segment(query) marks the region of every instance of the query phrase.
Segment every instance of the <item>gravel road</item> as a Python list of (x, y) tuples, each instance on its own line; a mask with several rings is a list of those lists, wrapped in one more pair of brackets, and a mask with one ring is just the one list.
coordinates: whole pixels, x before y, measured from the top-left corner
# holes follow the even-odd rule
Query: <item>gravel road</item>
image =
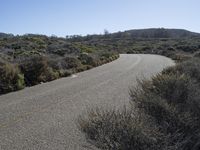
[(96, 107), (113, 108), (118, 108), (122, 107), (126, 104), (128, 104), (129, 98), (128, 92), (130, 87), (135, 86), (137, 78), (148, 78), (159, 72), (165, 67), (175, 64), (172, 60), (163, 56), (135, 54), (131, 55), (122, 54), (119, 59), (110, 63), (101, 66), (69, 77), (60, 79), (47, 83), (42, 84), (19, 91), (11, 93), (6, 95), (0, 96), (0, 150), (85, 150), (90, 149), (83, 134), (77, 129), (76, 122), (77, 116), (83, 113), (85, 113), (88, 108)]

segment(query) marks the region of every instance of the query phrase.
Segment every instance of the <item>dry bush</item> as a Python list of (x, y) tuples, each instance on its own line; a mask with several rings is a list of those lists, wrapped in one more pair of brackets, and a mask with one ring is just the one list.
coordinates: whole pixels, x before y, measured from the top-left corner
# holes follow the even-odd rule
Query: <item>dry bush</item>
[(198, 58), (194, 58), (189, 60), (178, 64), (174, 67), (170, 67), (166, 69), (163, 70), (163, 74), (185, 74), (194, 79), (198, 81), (199, 83), (200, 81), (200, 59)]
[(157, 139), (154, 138), (155, 134), (158, 137), (162, 137), (159, 135), (157, 135), (157, 130), (151, 129), (150, 126), (146, 126), (147, 122), (146, 123), (142, 121), (141, 120), (138, 114), (135, 113), (130, 110), (124, 109), (123, 111), (119, 111), (111, 110), (110, 111), (97, 108), (89, 111), (88, 112), (86, 116), (88, 117), (83, 116), (83, 115), (79, 117), (78, 122), (78, 123), (80, 130), (86, 134), (86, 137), (90, 143), (95, 145), (96, 147), (107, 150), (130, 150), (134, 149), (139, 150), (149, 150), (157, 148), (157, 150), (160, 146), (158, 143)]
[(198, 84), (190, 78), (184, 74), (180, 75), (174, 74), (159, 74), (150, 81), (143, 81), (139, 83), (139, 87), (131, 91), (131, 99), (134, 106), (139, 111), (150, 117), (154, 124), (154, 127), (159, 129), (160, 133), (164, 135), (162, 143), (168, 143), (162, 148), (169, 149), (170, 147), (174, 149), (193, 149), (194, 145), (199, 148), (198, 142), (200, 139), (200, 134), (199, 130), (200, 126), (200, 100), (199, 96), (200, 92), (200, 88)]
[[(198, 74), (196, 74), (199, 69), (197, 61), (192, 60), (177, 66), (164, 70), (162, 74), (158, 74), (150, 80), (146, 80), (138, 81), (138, 86), (130, 90), (131, 104), (130, 110), (125, 109), (117, 111), (105, 111), (101, 109), (90, 110), (86, 117), (82, 116), (79, 119), (79, 127), (85, 134), (88, 140), (97, 147), (102, 149), (119, 150), (130, 150), (128, 149), (142, 150), (146, 149), (153, 150), (200, 150), (200, 144), (200, 86), (198, 80)], [(193, 63), (196, 65), (191, 65)]]

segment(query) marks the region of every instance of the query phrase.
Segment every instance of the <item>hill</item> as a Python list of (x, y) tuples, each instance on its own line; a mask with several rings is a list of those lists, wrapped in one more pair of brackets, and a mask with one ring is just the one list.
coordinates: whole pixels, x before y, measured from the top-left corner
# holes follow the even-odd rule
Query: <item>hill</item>
[(181, 29), (172, 29), (156, 28), (151, 28), (149, 29), (142, 29), (134, 30), (130, 30), (123, 32), (112, 34), (115, 36), (122, 36), (134, 38), (185, 38), (200, 37), (200, 34), (198, 33), (196, 33)]
[(196, 33), (181, 29), (173, 29), (155, 28), (151, 28), (153, 29), (148, 29), (130, 30), (122, 32), (112, 33), (107, 33), (103, 35), (90, 35), (82, 37), (80, 36), (72, 37), (67, 40), (73, 43), (77, 43), (86, 45), (92, 48), (104, 49), (117, 51), (119, 53), (147, 53), (164, 55), (168, 57), (170, 57), (174, 59), (180, 59), (176, 55), (180, 53), (188, 55), (188, 54), (195, 53), (200, 50), (200, 33)]
[(14, 35), (12, 34), (0, 33), (0, 38), (5, 38), (14, 37)]

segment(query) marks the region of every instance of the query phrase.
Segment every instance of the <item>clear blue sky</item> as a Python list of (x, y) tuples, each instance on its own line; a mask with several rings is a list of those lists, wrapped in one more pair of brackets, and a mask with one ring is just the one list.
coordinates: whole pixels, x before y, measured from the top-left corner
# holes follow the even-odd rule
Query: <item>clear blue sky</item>
[(186, 29), (197, 32), (200, 32), (200, 0), (0, 0), (0, 17), (1, 21), (0, 26), (0, 32), (3, 32), (17, 34), (33, 33), (50, 35), (54, 34), (60, 36), (78, 34), (87, 35), (85, 34), (102, 33), (106, 29), (110, 32), (122, 31), (132, 29), (157, 27), (174, 28), (179, 28)]

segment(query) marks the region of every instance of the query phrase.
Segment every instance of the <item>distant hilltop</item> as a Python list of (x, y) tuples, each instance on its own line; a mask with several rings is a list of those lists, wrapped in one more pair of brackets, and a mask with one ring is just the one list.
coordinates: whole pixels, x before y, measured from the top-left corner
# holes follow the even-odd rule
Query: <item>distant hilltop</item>
[(12, 34), (0, 33), (0, 38), (4, 38), (13, 37), (15, 36)]
[[(113, 33), (109, 33), (107, 30), (106, 36), (112, 38), (144, 38), (142, 39), (149, 38), (175, 38), (173, 39), (181, 38), (185, 38), (200, 37), (200, 33), (197, 33), (182, 29), (175, 29), (157, 28), (151, 28), (147, 29), (137, 29), (122, 31), (117, 32)], [(12, 34), (0, 33), (0, 38), (5, 38), (14, 37), (14, 35)], [(27, 34), (25, 35), (34, 36), (41, 36), (43, 35)], [(103, 36), (101, 35), (88, 35), (90, 36), (101, 37)], [(74, 38), (79, 37), (81, 37), (75, 35), (70, 37)], [(83, 37), (87, 37), (85, 36), (80, 36)]]
[(191, 32), (187, 30), (181, 29), (173, 29), (157, 28), (151, 28), (147, 29), (141, 29), (129, 30), (122, 32), (114, 33), (113, 36), (118, 37), (123, 37), (140, 38), (187, 38), (196, 37), (200, 37), (200, 33)]

